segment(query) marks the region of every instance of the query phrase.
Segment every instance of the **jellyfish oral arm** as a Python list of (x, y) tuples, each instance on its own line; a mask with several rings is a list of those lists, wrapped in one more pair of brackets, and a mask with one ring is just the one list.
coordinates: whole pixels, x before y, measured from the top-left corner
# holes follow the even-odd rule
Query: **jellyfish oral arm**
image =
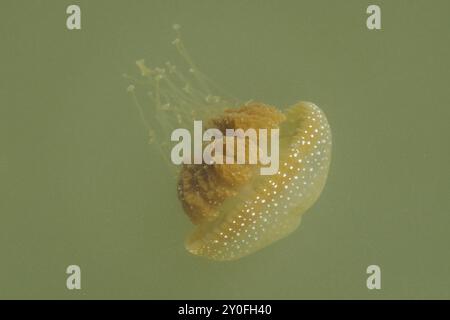
[[(190, 131), (184, 128), (177, 128), (171, 133), (171, 142), (179, 142), (172, 148), (171, 155), (172, 163), (176, 165), (185, 164), (205, 164), (209, 165), (218, 164), (260, 164), (265, 166), (260, 169), (260, 175), (273, 175), (278, 172), (279, 164), (279, 129), (254, 129), (250, 128), (244, 131), (243, 129), (226, 129), (225, 137), (219, 129), (214, 128), (210, 128), (203, 132), (203, 126), (202, 121), (194, 121), (193, 140)], [(270, 130), (270, 154), (268, 146), (269, 142), (268, 135), (268, 130)], [(203, 148), (205, 141), (209, 143)], [(193, 143), (193, 155), (192, 152), (192, 141)]]

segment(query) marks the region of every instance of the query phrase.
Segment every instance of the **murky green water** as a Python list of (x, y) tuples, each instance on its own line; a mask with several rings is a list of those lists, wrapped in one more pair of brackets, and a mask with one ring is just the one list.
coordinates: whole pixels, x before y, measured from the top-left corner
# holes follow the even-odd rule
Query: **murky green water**
[[(368, 1), (79, 1), (82, 12), (82, 31), (68, 31), (65, 26), (67, 1), (2, 1), (0, 8), (0, 298), (8, 298), (312, 298), (450, 298), (449, 253), (449, 117), (450, 26), (448, 1), (378, 1), (382, 11), (382, 31), (369, 31), (365, 24)], [(191, 226), (176, 197), (176, 190), (164, 164), (147, 143), (147, 138), (128, 94), (122, 73), (136, 73), (134, 62), (141, 57), (158, 64), (174, 57), (172, 23), (183, 25), (184, 38), (201, 69), (241, 100), (254, 99), (284, 107), (303, 99), (313, 101), (326, 112), (333, 131), (333, 158), (326, 188), (294, 234), (253, 255), (234, 262), (216, 263), (189, 255), (182, 244)], [(67, 291), (65, 268), (74, 263), (82, 268), (82, 290)], [(367, 290), (366, 267), (373, 264), (381, 266), (382, 290)]]

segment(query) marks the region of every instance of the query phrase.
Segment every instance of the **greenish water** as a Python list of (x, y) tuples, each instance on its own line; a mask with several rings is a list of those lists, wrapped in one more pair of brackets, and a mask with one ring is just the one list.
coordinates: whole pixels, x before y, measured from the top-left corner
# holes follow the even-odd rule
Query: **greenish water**
[[(449, 128), (450, 22), (448, 1), (377, 1), (382, 11), (382, 31), (369, 31), (365, 26), (367, 1), (77, 1), (82, 11), (82, 31), (67, 31), (65, 10), (71, 1), (1, 1), (0, 14), (0, 298), (237, 298), (272, 298), (276, 299), (333, 298), (450, 298), (449, 253)], [(182, 24), (185, 41), (202, 70), (243, 101), (253, 99), (283, 107), (301, 100), (312, 100), (326, 112), (333, 131), (333, 157), (328, 182), (318, 202), (304, 217), (301, 227), (292, 235), (244, 259), (227, 263), (211, 262), (188, 254), (182, 243), (191, 226), (176, 198), (176, 190), (163, 162), (147, 144), (147, 138), (129, 96), (121, 73), (136, 73), (134, 61), (143, 57), (158, 64), (174, 57), (172, 23)], [(66, 289), (66, 266), (75, 264), (82, 268), (82, 290)], [(382, 290), (366, 289), (366, 268), (374, 263), (382, 269)]]

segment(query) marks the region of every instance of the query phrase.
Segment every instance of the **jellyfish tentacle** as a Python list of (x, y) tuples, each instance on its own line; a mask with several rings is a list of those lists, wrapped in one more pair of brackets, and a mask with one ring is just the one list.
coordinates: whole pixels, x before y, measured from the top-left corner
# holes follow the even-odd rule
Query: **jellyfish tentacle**
[[(151, 117), (147, 118), (143, 107), (139, 99), (136, 94), (134, 85), (130, 85), (127, 90), (132, 97), (133, 102), (138, 111), (139, 116), (144, 126), (147, 131), (149, 138), (149, 144), (155, 145), (156, 141), (160, 139), (158, 136), (157, 132), (164, 132), (164, 128), (161, 124), (163, 120), (161, 117), (160, 112), (154, 107), (152, 111), (155, 113), (155, 117)], [(154, 76), (155, 72), (151, 69), (145, 66), (144, 60), (138, 60), (136, 63), (141, 71), (141, 75), (147, 79), (148, 81), (147, 85), (151, 83), (157, 92), (158, 90), (157, 85), (155, 88), (155, 81)], [(170, 160), (165, 149), (160, 146), (161, 145), (156, 144), (156, 147), (158, 152), (166, 164)], [(175, 178), (177, 170), (170, 165), (170, 170)], [(154, 101), (154, 104), (149, 104), (152, 105), (157, 106), (158, 104), (152, 95), (148, 95), (150, 99)], [(129, 79), (136, 80), (132, 77), (126, 77)]]
[(210, 92), (210, 89), (207, 83), (203, 79), (200, 75), (199, 70), (191, 57), (182, 40), (180, 29), (181, 29), (180, 25), (176, 24), (172, 27), (175, 31), (177, 36), (173, 42), (172, 42), (175, 46), (181, 57), (185, 60), (189, 67), (189, 71), (197, 82), (198, 84), (204, 92)]
[[(172, 42), (175, 46), (180, 55), (185, 61), (189, 68), (188, 70), (189, 72), (195, 80), (198, 86), (190, 86), (194, 89), (198, 87), (198, 92), (203, 98), (207, 98), (208, 96), (216, 98), (220, 100), (225, 100), (230, 107), (230, 101), (237, 103), (238, 99), (232, 95), (225, 91), (210, 78), (199, 69), (190, 54), (183, 42), (180, 30), (181, 28), (177, 23), (173, 27), (176, 33), (176, 39)], [(209, 92), (213, 92), (216, 91), (221, 95), (213, 95)], [(219, 96), (226, 97), (223, 99)]]
[(136, 95), (134, 86), (131, 86), (131, 84), (128, 88), (128, 92), (131, 94), (134, 104), (136, 107), (138, 111), (140, 117), (145, 127), (148, 131), (153, 130), (152, 126), (150, 125), (148, 120), (146, 118), (142, 107)]

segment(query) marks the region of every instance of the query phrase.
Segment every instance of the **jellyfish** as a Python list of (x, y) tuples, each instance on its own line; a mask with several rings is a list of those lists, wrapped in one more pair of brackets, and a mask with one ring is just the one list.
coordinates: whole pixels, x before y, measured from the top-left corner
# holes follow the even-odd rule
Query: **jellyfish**
[[(218, 261), (236, 260), (253, 253), (290, 234), (299, 226), (303, 215), (318, 199), (325, 185), (331, 160), (332, 135), (325, 113), (313, 102), (299, 101), (284, 109), (255, 100), (243, 102), (226, 93), (198, 68), (185, 46), (181, 36), (179, 24), (174, 26), (176, 37), (173, 43), (182, 62), (181, 68), (171, 62), (166, 62), (163, 67), (149, 67), (143, 59), (136, 62), (139, 74), (135, 76), (124, 75), (131, 83), (127, 89), (133, 100), (141, 120), (148, 133), (150, 143), (168, 166), (183, 210), (194, 226), (185, 241), (186, 250), (195, 255)], [(260, 175), (258, 169), (261, 165), (216, 163), (208, 164), (184, 164), (176, 167), (170, 160), (171, 132), (178, 127), (191, 128), (194, 120), (203, 120), (207, 128), (216, 128), (225, 134), (226, 129), (244, 129), (252, 128), (279, 129), (279, 168), (275, 175)]]

